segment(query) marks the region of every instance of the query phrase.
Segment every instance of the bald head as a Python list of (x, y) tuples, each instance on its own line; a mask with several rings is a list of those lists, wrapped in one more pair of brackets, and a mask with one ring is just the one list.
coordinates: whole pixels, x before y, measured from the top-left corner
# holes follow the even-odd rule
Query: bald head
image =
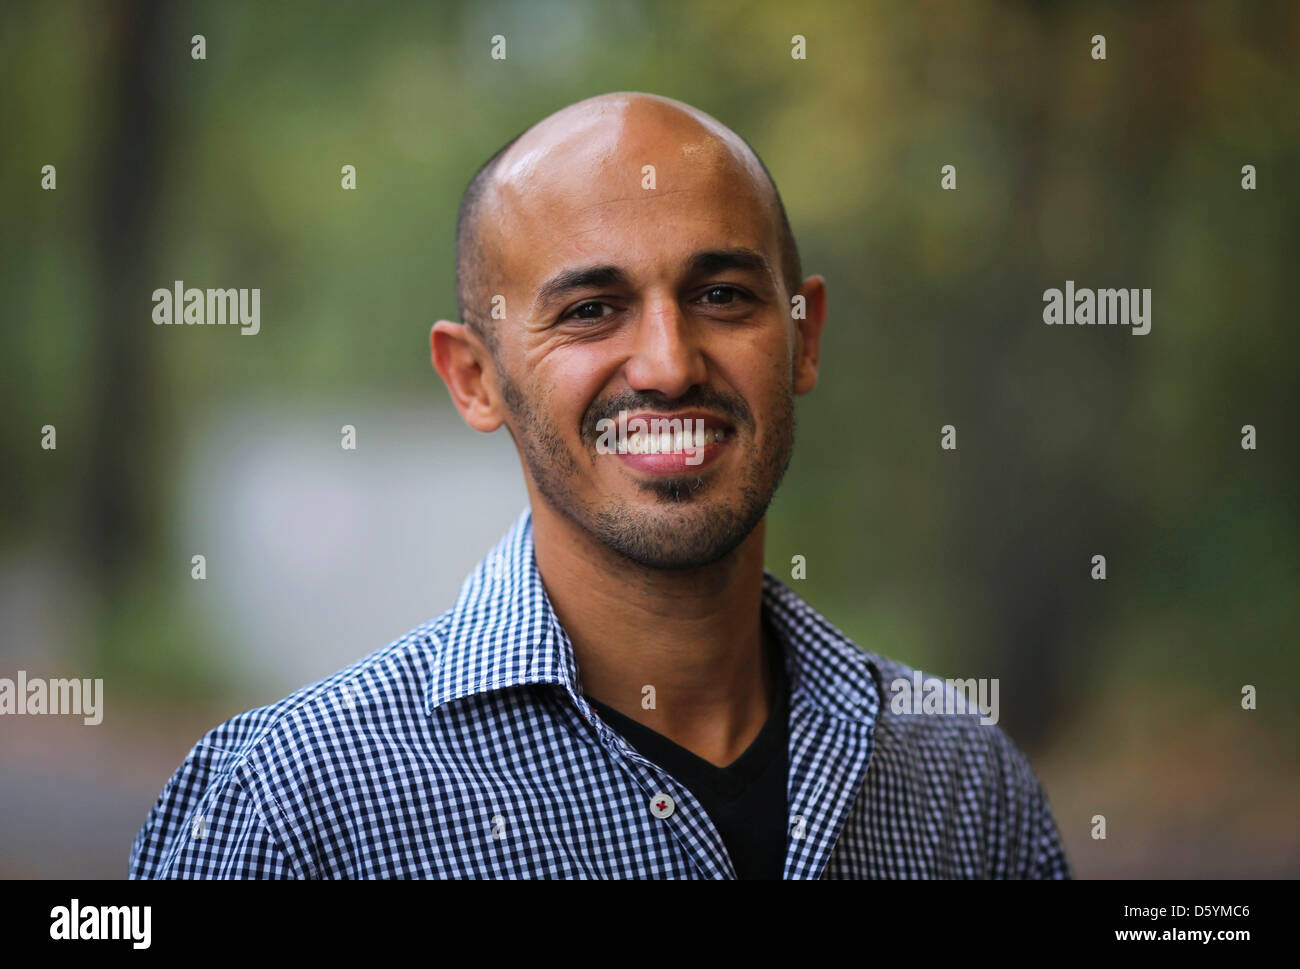
[[(569, 106), (534, 124), (494, 153), (475, 175), (463, 195), (457, 220), (457, 295), (460, 318), (494, 347), (497, 338), (488, 316), (493, 294), (503, 291), (495, 276), (501, 265), (501, 231), (511, 231), (509, 223), (537, 193), (548, 193), (577, 207), (583, 206), (583, 189), (607, 166), (632, 160), (657, 165), (712, 166), (720, 178), (740, 179), (748, 183), (753, 204), (762, 208), (776, 236), (782, 279), (788, 294), (796, 293), (803, 279), (797, 248), (778, 190), (761, 159), (745, 140), (712, 117), (682, 102), (649, 94), (620, 92), (593, 97)], [(632, 169), (640, 178), (640, 163)]]

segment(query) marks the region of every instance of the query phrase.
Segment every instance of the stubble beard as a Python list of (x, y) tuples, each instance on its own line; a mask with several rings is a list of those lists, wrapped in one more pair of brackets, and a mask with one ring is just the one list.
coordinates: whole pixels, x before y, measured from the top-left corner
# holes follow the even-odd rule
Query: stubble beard
[[(585, 473), (594, 474), (596, 459), (617, 460), (614, 456), (596, 455), (593, 444), (590, 464), (585, 470), (568, 450), (559, 431), (534, 409), (516, 384), (498, 368), (498, 377), (505, 401), (519, 429), (512, 436), (537, 490), (550, 505), (614, 553), (647, 569), (682, 570), (711, 565), (737, 548), (763, 518), (792, 458), (795, 429), (793, 386), (783, 387), (773, 425), (776, 436), (767, 449), (746, 465), (735, 501), (711, 497), (729, 484), (724, 480), (696, 475), (662, 477), (636, 483), (642, 492), (656, 499), (653, 508), (611, 497), (596, 507), (579, 499), (572, 486)], [(743, 446), (739, 439), (730, 446)]]

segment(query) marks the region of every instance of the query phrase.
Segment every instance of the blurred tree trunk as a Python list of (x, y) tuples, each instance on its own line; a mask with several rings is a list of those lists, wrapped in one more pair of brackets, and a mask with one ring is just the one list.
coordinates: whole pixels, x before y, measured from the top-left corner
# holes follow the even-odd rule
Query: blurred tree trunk
[(170, 103), (177, 81), (175, 73), (188, 49), (188, 38), (168, 29), (172, 5), (151, 0), (125, 0), (101, 7), (95, 27), (104, 36), (105, 64), (102, 97), (104, 115), (92, 170), (85, 174), (95, 182), (90, 232), (96, 276), (94, 295), (97, 317), (92, 328), (94, 382), (89, 395), (91, 411), (85, 424), (87, 453), (83, 483), (81, 540), (91, 586), (111, 609), (158, 538), (162, 490), (156, 457), (162, 418), (156, 350), (158, 336), (151, 322), (151, 292), (171, 282), (149, 278), (155, 221), (164, 167)]

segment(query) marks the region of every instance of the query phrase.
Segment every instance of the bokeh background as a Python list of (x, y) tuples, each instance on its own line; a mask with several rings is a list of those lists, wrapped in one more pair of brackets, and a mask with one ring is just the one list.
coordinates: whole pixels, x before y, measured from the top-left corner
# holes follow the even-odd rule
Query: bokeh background
[[(454, 312), (454, 216), (463, 185), (503, 142), (554, 109), (593, 94), (628, 88), (680, 98), (714, 115), (753, 142), (780, 186), (808, 271), (825, 275), (831, 301), (820, 386), (800, 403), (796, 457), (769, 516), (768, 566), (789, 580), (792, 555), (808, 558), (800, 593), (863, 646), (944, 676), (1001, 678), (1001, 722), (1041, 774), (1078, 877), (1300, 875), (1298, 727), (1297, 330), (1294, 289), (1300, 249), (1300, 7), (1293, 3), (677, 2), (519, 0), (471, 4), (7, 2), (0, 11), (0, 359), (3, 370), (0, 675), (103, 677), (104, 723), (48, 716), (0, 718), (0, 876), (124, 877), (130, 843), (164, 782), (205, 729), (348, 664), (450, 606), (465, 576), (526, 501), (510, 438), (475, 435), (460, 422), (428, 360), (428, 329)], [(1151, 288), (1152, 333), (1042, 325), (1042, 292), (1070, 278), (1081, 286)], [(152, 325), (151, 292), (181, 279), (189, 286), (261, 288), (262, 331)], [(939, 449), (940, 426), (958, 427), (958, 450)], [(958, 190), (939, 190), (944, 164), (957, 166)], [(1090, 579), (1092, 555), (1107, 555), (1108, 579)], [(356, 165), (358, 190), (340, 189), (342, 165)], [(191, 580), (191, 555), (207, 556), (207, 580)], [(340, 448), (341, 425), (357, 427), (357, 451)], [(1258, 710), (1241, 709), (1242, 685), (1258, 687)], [(42, 425), (57, 426), (57, 451), (40, 448)], [(39, 188), (44, 164), (57, 166), (57, 190)], [(791, 35), (807, 37), (807, 60), (791, 59)], [(1258, 428), (1258, 450), (1239, 446), (1245, 423)], [(489, 58), (494, 34), (507, 37), (507, 60)], [(1258, 190), (1241, 189), (1244, 164), (1257, 166)], [(1106, 36), (1107, 60), (1090, 57), (1092, 35)], [(192, 35), (205, 35), (207, 60), (191, 59)], [(1095, 814), (1107, 817), (1107, 840), (1089, 837)]]

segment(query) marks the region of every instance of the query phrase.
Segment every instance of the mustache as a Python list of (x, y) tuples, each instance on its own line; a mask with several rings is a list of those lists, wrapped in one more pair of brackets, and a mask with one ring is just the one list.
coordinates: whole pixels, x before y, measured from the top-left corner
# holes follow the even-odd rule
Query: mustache
[(643, 392), (629, 391), (594, 403), (585, 414), (582, 423), (582, 437), (587, 440), (595, 440), (599, 435), (598, 425), (601, 420), (608, 419), (616, 421), (620, 412), (653, 411), (670, 417), (674, 413), (695, 410), (706, 410), (727, 418), (737, 426), (752, 427), (752, 414), (742, 397), (727, 395), (696, 386), (680, 397), (670, 398), (657, 392)]

